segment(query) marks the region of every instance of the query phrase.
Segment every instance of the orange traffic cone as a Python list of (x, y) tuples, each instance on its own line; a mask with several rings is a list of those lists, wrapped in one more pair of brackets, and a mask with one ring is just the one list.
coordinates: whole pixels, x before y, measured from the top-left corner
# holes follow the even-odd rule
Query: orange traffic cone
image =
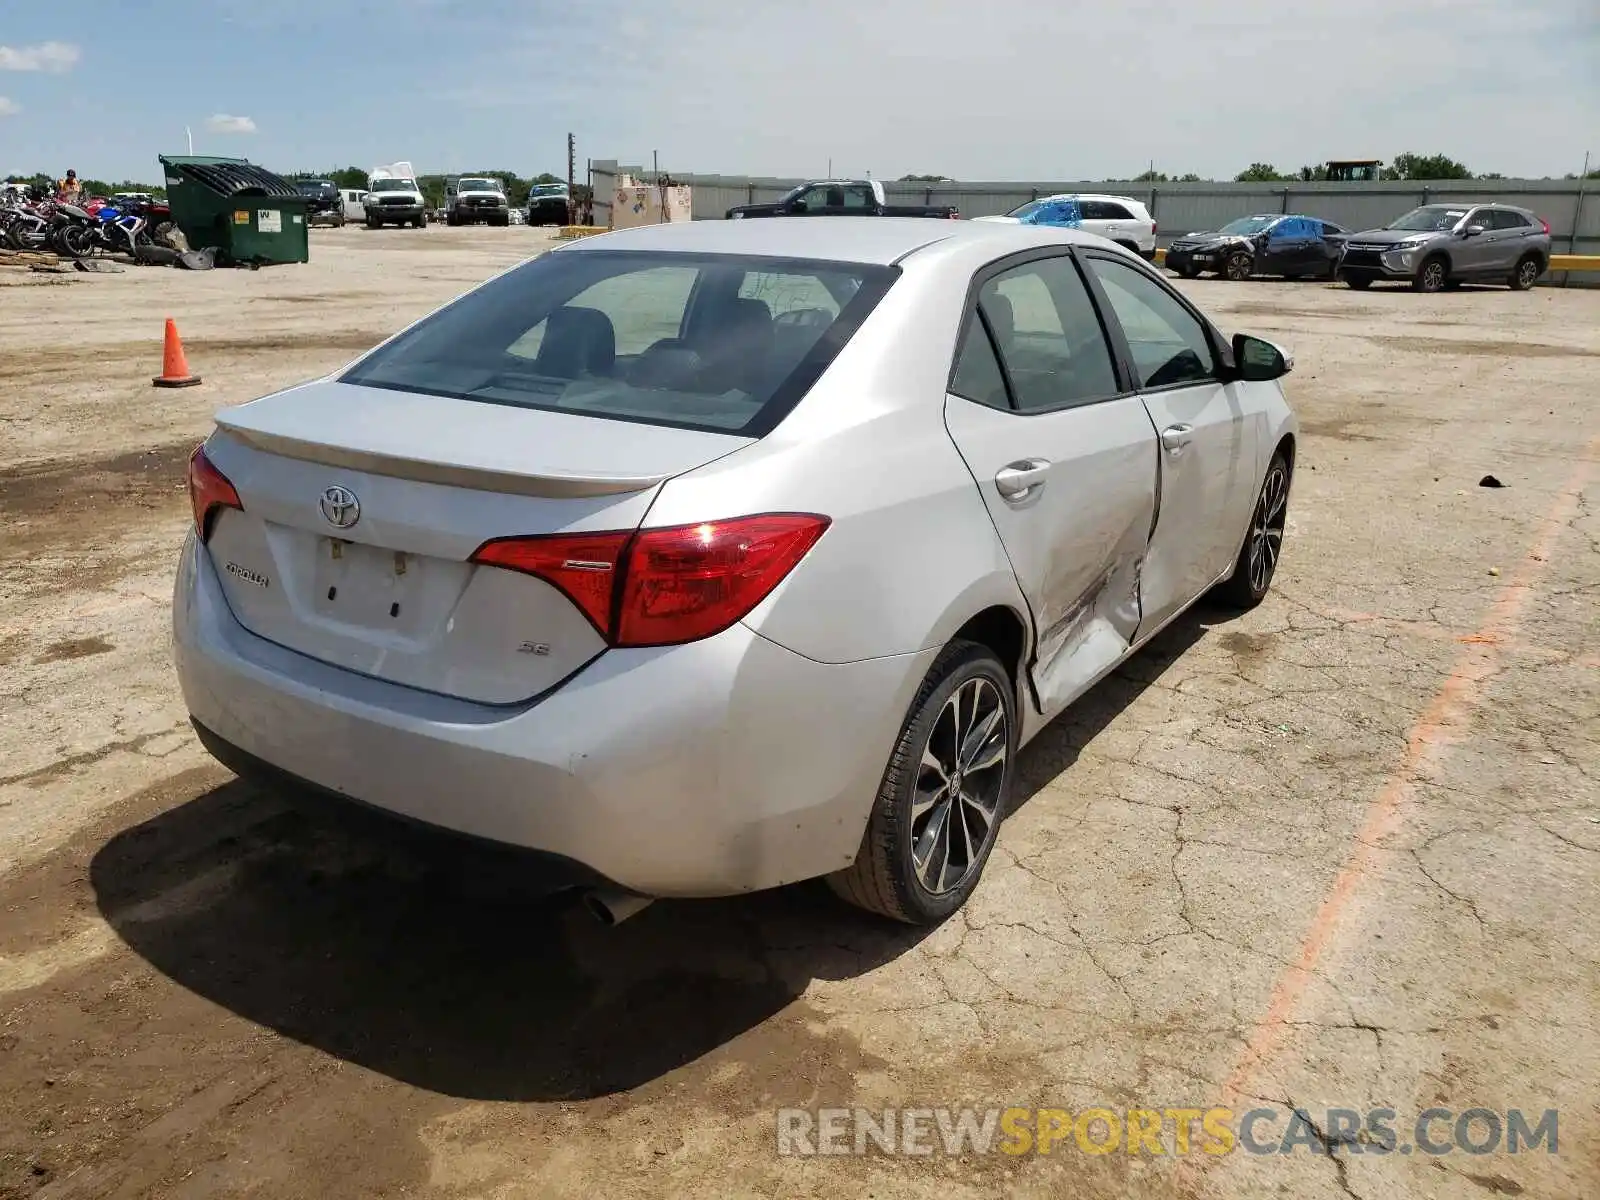
[(162, 374), (152, 379), (153, 386), (173, 388), (193, 386), (202, 383), (201, 377), (190, 374), (184, 350), (174, 320), (169, 317), (165, 323), (163, 362)]

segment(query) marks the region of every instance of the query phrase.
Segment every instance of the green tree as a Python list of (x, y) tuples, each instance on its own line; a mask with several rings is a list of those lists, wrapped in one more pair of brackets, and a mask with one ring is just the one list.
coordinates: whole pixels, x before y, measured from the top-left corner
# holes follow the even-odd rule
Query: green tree
[(1164, 182), (1169, 182), (1169, 176), (1164, 173), (1158, 172), (1154, 170), (1147, 170), (1134, 178), (1131, 182), (1155, 183)]
[(1410, 151), (1398, 155), (1381, 173), (1384, 180), (1458, 180), (1474, 178), (1473, 173), (1465, 165), (1442, 154), (1422, 156)]
[(1199, 175), (1194, 173), (1187, 173), (1176, 178), (1176, 182), (1187, 183), (1201, 182), (1203, 181)]
[(1279, 173), (1273, 165), (1266, 163), (1256, 162), (1235, 177), (1235, 182), (1276, 182), (1285, 181), (1288, 177)]
[(947, 181), (949, 177), (944, 175), (922, 174), (908, 174), (899, 178), (896, 182), (917, 183), (935, 183)]

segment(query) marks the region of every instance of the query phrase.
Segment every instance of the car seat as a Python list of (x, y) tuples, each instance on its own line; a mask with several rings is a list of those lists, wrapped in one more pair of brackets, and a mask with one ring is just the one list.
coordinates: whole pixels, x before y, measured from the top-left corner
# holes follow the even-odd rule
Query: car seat
[(605, 314), (595, 309), (576, 306), (564, 306), (553, 311), (547, 319), (545, 333), (535, 360), (535, 370), (541, 375), (564, 379), (575, 379), (585, 376), (609, 376), (615, 365), (615, 332), (613, 324)]

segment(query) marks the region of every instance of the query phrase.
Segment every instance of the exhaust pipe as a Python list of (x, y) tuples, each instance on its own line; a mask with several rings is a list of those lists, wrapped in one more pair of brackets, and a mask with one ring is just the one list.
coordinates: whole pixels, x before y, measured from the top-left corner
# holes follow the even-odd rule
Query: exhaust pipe
[(583, 897), (584, 906), (602, 925), (613, 927), (646, 908), (653, 902), (653, 898), (618, 890), (596, 889), (585, 893)]

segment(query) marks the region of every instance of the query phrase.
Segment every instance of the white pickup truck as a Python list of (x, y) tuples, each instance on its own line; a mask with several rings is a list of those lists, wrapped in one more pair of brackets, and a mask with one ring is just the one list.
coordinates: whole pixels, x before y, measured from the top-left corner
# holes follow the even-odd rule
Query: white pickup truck
[(425, 202), (410, 162), (402, 161), (373, 169), (369, 174), (368, 190), (363, 200), (365, 223), (369, 229), (376, 229), (388, 224), (422, 227), (426, 224)]

